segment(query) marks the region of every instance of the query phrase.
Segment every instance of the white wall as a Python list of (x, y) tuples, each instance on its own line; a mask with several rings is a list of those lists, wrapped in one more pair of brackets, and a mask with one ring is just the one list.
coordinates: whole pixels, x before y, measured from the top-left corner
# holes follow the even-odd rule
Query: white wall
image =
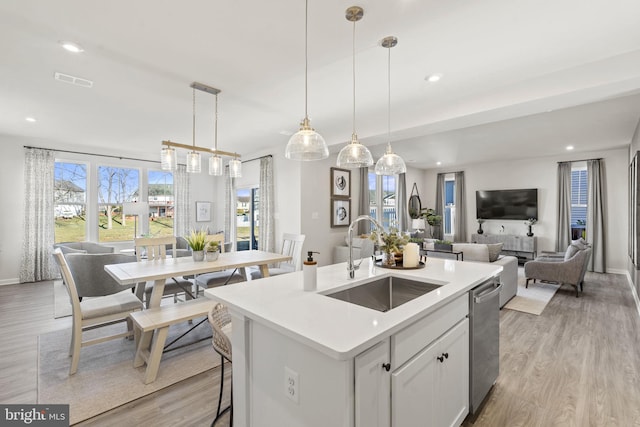
[[(602, 152), (592, 152), (556, 157), (544, 157), (520, 160), (472, 165), (457, 169), (465, 172), (468, 242), (473, 232), (477, 231), (475, 193), (478, 190), (515, 189), (520, 188), (538, 188), (538, 222), (533, 228), (534, 235), (538, 236), (538, 251), (555, 250), (557, 183), (557, 162), (598, 158), (603, 158), (605, 166), (606, 193), (606, 243), (607, 272), (623, 273), (627, 269), (628, 213), (627, 191), (628, 183), (628, 148), (621, 148)], [(489, 220), (483, 224), (483, 229), (486, 234), (498, 233), (501, 226), (504, 225), (506, 234), (525, 235), (527, 230), (524, 221), (505, 221)], [(450, 172), (447, 170), (428, 170), (425, 176), (424, 186), (428, 189), (422, 199), (430, 207), (435, 206), (436, 177), (438, 172)]]

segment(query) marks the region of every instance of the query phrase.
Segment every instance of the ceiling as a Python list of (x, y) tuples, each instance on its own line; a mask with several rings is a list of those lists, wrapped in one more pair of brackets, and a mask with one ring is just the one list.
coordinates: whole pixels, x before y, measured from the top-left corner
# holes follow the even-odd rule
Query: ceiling
[[(308, 55), (308, 107), (312, 125), (323, 135), (335, 153), (351, 138), (353, 105), (352, 24), (343, 17), (347, 6), (358, 5), (364, 8), (364, 18), (356, 24), (356, 131), (362, 142), (371, 147), (375, 158), (381, 155), (387, 140), (388, 51), (378, 44), (383, 37), (394, 34), (400, 41), (391, 51), (391, 138), (394, 150), (417, 168), (450, 167), (495, 159), (564, 154), (566, 145), (573, 145), (576, 152), (628, 146), (640, 116), (640, 3), (636, 0), (534, 0), (507, 1), (431, 0), (309, 0)], [(90, 151), (126, 152), (158, 158), (162, 139), (192, 144), (192, 81), (220, 88), (218, 136), (220, 150), (237, 152), (246, 157), (283, 148), (304, 114), (304, 0), (257, 1), (83, 0), (10, 0), (0, 2), (0, 134), (45, 138), (51, 145), (78, 146)], [(198, 91), (196, 95), (196, 145), (213, 146), (214, 96)], [(92, 89), (54, 80), (55, 71), (93, 81)], [(61, 49), (60, 40), (78, 42), (85, 50), (78, 55)], [(443, 74), (439, 83), (427, 83), (425, 76), (435, 73)], [(27, 116), (36, 117), (36, 123), (24, 121)]]

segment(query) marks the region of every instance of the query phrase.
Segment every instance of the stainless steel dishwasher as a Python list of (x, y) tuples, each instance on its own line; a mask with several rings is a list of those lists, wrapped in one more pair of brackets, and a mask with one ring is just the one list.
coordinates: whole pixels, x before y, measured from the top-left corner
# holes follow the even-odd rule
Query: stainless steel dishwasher
[(470, 332), (470, 384), (469, 388), (470, 396), (470, 414), (474, 414), (481, 405), (487, 394), (497, 379), (499, 372), (499, 295), (502, 285), (496, 277), (483, 283), (470, 291), (469, 298), (470, 312), (469, 316)]

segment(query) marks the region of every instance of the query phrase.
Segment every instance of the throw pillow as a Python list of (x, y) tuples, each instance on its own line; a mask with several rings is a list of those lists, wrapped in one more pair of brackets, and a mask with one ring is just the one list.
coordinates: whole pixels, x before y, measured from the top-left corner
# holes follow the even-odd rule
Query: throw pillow
[(581, 250), (577, 245), (571, 244), (567, 249), (565, 253), (564, 260), (566, 261), (573, 257), (577, 252)]
[(590, 246), (589, 245), (583, 238), (580, 238), (577, 240), (572, 241), (571, 245), (575, 246), (579, 250), (583, 250)]
[(487, 244), (489, 255), (489, 262), (493, 262), (497, 260), (499, 256), (503, 246), (503, 243), (496, 243), (494, 244)]

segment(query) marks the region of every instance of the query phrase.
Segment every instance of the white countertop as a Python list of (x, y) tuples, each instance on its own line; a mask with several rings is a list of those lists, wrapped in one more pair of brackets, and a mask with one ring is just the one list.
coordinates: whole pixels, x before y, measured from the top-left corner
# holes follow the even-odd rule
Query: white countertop
[[(227, 305), (231, 311), (272, 328), (289, 337), (316, 349), (335, 359), (344, 360), (355, 356), (373, 344), (391, 335), (468, 291), (488, 278), (498, 275), (502, 270), (501, 266), (487, 263), (463, 262), (445, 259), (428, 258), (425, 268), (410, 270), (386, 269), (380, 267), (370, 268), (369, 260), (364, 260), (354, 279), (349, 279), (345, 262), (318, 268), (318, 289), (314, 292), (303, 292), (303, 271), (209, 289), (205, 291), (205, 295)], [(392, 275), (444, 285), (439, 288), (387, 312), (382, 312), (328, 297), (324, 294), (361, 284), (374, 277), (384, 277)]]

